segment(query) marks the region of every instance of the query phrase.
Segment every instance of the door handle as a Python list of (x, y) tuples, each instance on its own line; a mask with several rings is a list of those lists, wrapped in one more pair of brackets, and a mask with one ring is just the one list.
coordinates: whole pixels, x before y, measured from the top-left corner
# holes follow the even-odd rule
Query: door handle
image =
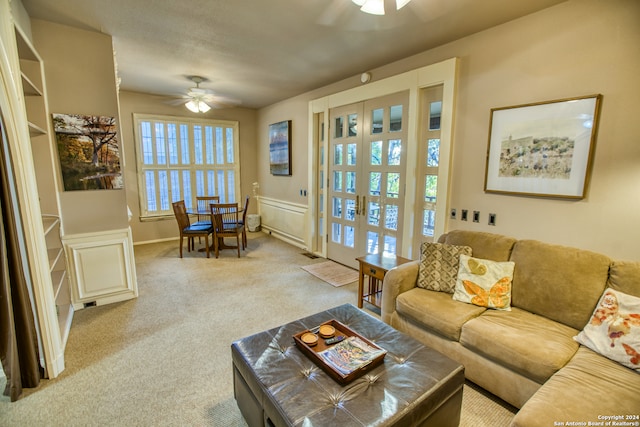
[(355, 211), (355, 215), (359, 215), (359, 208), (360, 210), (359, 203), (359, 195), (356, 195), (356, 200)]
[(361, 215), (363, 215), (364, 216), (366, 212), (366, 198), (367, 197), (363, 196), (362, 201)]

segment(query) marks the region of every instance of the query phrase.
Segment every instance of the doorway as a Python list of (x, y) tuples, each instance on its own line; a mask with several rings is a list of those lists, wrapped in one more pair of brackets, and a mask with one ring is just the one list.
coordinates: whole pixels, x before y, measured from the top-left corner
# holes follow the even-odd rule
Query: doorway
[(356, 257), (366, 254), (386, 253), (396, 255), (402, 246), (402, 227), (404, 214), (406, 157), (407, 149), (407, 124), (409, 91), (398, 93), (331, 109), (329, 116), (328, 211), (326, 216), (327, 226), (327, 257), (345, 265), (357, 267)]
[[(392, 252), (407, 258), (417, 258), (421, 242), (436, 238), (447, 230), (453, 126), (458, 60), (452, 58), (447, 60), (309, 101), (309, 141), (313, 141), (313, 149), (309, 150), (309, 189), (310, 193), (309, 220), (313, 226), (309, 228), (305, 241), (311, 252), (323, 257), (333, 259), (350, 266), (355, 266), (355, 259), (369, 251)], [(392, 113), (389, 106), (402, 105), (401, 136), (373, 134), (371, 128), (377, 120), (372, 111), (382, 108), (384, 117), (388, 115), (387, 124), (391, 124)], [(426, 139), (439, 139), (437, 169), (430, 165), (425, 168), (423, 163), (429, 147), (423, 145)], [(396, 155), (389, 163), (389, 147), (393, 138), (401, 140), (399, 163)], [(429, 178), (429, 192), (437, 185), (437, 196), (434, 203), (432, 193), (427, 204), (423, 203), (426, 192), (427, 175), (437, 175), (437, 179)], [(429, 120), (439, 121), (438, 138), (433, 133), (423, 134)], [(382, 140), (379, 150), (379, 165), (371, 162), (372, 146)], [(405, 96), (401, 103), (388, 102), (387, 96)], [(438, 87), (435, 97), (425, 95), (434, 87)], [(425, 220), (425, 210), (431, 211)], [(366, 168), (366, 159), (371, 164)]]

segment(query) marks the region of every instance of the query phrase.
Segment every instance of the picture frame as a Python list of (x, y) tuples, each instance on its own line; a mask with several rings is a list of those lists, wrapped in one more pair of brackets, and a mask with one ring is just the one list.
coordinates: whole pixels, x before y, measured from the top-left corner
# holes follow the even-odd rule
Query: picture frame
[(115, 117), (78, 114), (65, 114), (53, 113), (52, 118), (64, 190), (68, 191), (89, 190), (108, 190), (124, 188), (121, 169), (120, 148), (117, 125)]
[(498, 108), (491, 109), (485, 175), (484, 192), (491, 193), (557, 198), (580, 199), (584, 198), (587, 190), (595, 146), (602, 94), (592, 95)]
[(269, 125), (269, 149), (270, 169), (271, 175), (278, 175), (289, 176), (292, 174), (291, 163), (291, 120), (287, 120)]

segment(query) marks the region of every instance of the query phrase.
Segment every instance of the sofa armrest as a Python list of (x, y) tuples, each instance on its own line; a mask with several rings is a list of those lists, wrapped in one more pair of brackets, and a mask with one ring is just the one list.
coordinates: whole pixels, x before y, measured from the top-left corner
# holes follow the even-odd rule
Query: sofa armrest
[(396, 303), (396, 299), (398, 295), (411, 289), (416, 287), (419, 268), (419, 261), (415, 260), (408, 263), (403, 264), (392, 269), (387, 272), (384, 278), (382, 292), (381, 313), (381, 317), (384, 322), (388, 324), (390, 323), (392, 313), (395, 311)]

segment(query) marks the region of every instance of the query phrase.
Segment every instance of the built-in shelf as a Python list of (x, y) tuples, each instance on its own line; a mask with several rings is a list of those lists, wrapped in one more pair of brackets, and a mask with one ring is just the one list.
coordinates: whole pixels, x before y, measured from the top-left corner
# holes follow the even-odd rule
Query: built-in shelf
[(43, 62), (29, 38), (18, 25), (15, 25), (15, 38), (20, 70), (19, 81), (21, 83), (26, 113), (38, 193), (35, 197), (40, 203), (40, 212), (50, 212), (41, 216), (49, 266), (49, 273), (43, 282), (33, 285), (45, 287), (46, 301), (40, 302), (39, 317), (45, 326), (42, 330), (59, 329), (61, 341), (44, 339), (47, 344), (47, 351), (53, 354), (52, 361), (45, 367), (50, 378), (57, 376), (64, 367), (64, 351), (69, 333), (74, 310), (71, 300), (71, 289), (64, 247), (62, 243), (62, 224), (60, 216), (59, 186), (57, 182), (56, 168), (53, 162), (56, 157), (55, 142), (49, 129), (51, 125), (47, 102), (45, 78)]
[(44, 232), (45, 236), (49, 234), (52, 231), (59, 225), (60, 221), (59, 217), (58, 217), (54, 215), (46, 214), (42, 214), (42, 219)]
[(33, 123), (30, 122), (28, 123), (29, 127), (29, 133), (31, 137), (43, 135), (47, 134), (46, 130), (45, 130), (39, 126), (38, 126)]
[(43, 96), (41, 89), (34, 84), (24, 72), (22, 72), (21, 75), (23, 90), (25, 96)]
[(49, 258), (49, 262), (50, 272), (53, 272), (55, 267), (60, 260), (61, 255), (62, 256), (63, 252), (62, 248), (58, 247), (54, 248), (48, 248), (47, 250)]
[(56, 307), (57, 311), (58, 325), (59, 323), (61, 342), (62, 348), (65, 348), (67, 341), (73, 317), (74, 310), (72, 305), (68, 304), (58, 305)]
[(63, 286), (66, 285), (67, 275), (65, 270), (59, 270), (51, 272), (52, 281), (54, 292), (54, 298), (57, 299)]
[(59, 217), (55, 215), (43, 214), (42, 221), (45, 238), (49, 263), (49, 268), (57, 318), (60, 331), (62, 349), (65, 348), (73, 316), (74, 309), (71, 303), (71, 296), (69, 279), (67, 269), (67, 262), (61, 238), (60, 232), (61, 222)]
[(36, 61), (40, 61), (39, 56), (29, 40), (20, 28), (16, 26), (15, 28), (16, 36), (16, 42), (18, 53), (19, 59), (23, 60)]

